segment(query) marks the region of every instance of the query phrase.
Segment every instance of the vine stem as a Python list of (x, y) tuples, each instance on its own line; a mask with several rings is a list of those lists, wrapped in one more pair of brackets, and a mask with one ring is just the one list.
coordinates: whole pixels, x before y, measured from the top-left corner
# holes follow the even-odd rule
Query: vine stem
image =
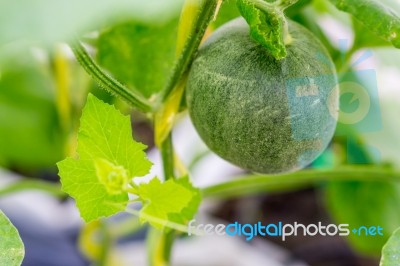
[(122, 84), (106, 73), (92, 58), (88, 53), (79, 40), (75, 40), (70, 46), (77, 60), (84, 69), (100, 86), (109, 91), (109, 92), (118, 96), (132, 106), (143, 112), (147, 113), (152, 111), (152, 107), (149, 101), (145, 98), (136, 90), (131, 90), (127, 88)]
[[(159, 110), (177, 86), (187, 71), (202, 40), (208, 26), (213, 18), (218, 6), (218, 0), (198, 0), (197, 4), (200, 4), (198, 8), (197, 15), (193, 22), (192, 27), (189, 33), (178, 58), (175, 63), (170, 76), (166, 84), (159, 94), (156, 100), (155, 109)], [(175, 230), (161, 231), (154, 228), (151, 228), (148, 234), (148, 250), (149, 264), (153, 266), (165, 266), (170, 265), (170, 258), (173, 244), (176, 234)], [(174, 168), (174, 153), (171, 133), (170, 132), (160, 145), (165, 180), (175, 177)], [(191, 0), (187, 0), (186, 4), (190, 4)], [(186, 23), (184, 20), (179, 23)]]
[[(166, 266), (170, 264), (170, 259), (173, 243), (176, 235), (174, 230), (162, 231), (155, 228), (150, 228), (147, 241), (148, 243), (148, 254), (150, 265), (155, 266)], [(163, 163), (163, 168), (165, 180), (175, 178), (174, 165), (174, 153), (171, 132), (162, 143), (160, 149), (162, 159)]]
[(158, 99), (156, 106), (159, 106), (166, 100), (183, 76), (188, 69), (193, 59), (194, 55), (198, 48), (202, 40), (207, 28), (209, 24), (212, 20), (217, 9), (218, 4), (218, 0), (202, 0), (202, 4), (199, 8), (198, 15), (193, 23), (193, 26), (189, 35), (184, 45), (181, 53), (174, 65), (171, 75), (166, 84), (160, 93)]
[(202, 190), (203, 198), (226, 198), (261, 194), (267, 192), (275, 192), (293, 190), (306, 187), (320, 182), (333, 181), (353, 181), (376, 182), (387, 182), (400, 181), (400, 171), (394, 169), (389, 167), (373, 166), (343, 166), (338, 168), (322, 170), (323, 169), (311, 169), (289, 174), (275, 175), (251, 175), (242, 177), (228, 182), (207, 187)]
[(173, 134), (169, 133), (165, 140), (162, 143), (160, 148), (161, 152), (161, 155), (163, 163), (164, 178), (167, 180), (171, 178), (175, 178), (175, 174), (174, 169), (175, 169), (174, 162), (174, 152), (172, 140), (172, 135)]
[(48, 182), (35, 179), (23, 179), (21, 180), (11, 184), (0, 190), (0, 197), (7, 196), (7, 195), (29, 190), (37, 190), (45, 192), (58, 198), (62, 198), (67, 197), (67, 194), (62, 191), (60, 186), (59, 185)]

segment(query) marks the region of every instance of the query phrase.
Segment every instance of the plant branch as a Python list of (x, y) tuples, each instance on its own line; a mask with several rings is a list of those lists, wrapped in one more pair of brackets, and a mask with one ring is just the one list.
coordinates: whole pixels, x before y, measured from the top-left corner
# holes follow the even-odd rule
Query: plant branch
[(228, 198), (241, 196), (256, 195), (268, 192), (276, 192), (300, 189), (320, 182), (331, 181), (356, 181), (371, 182), (373, 181), (380, 182), (400, 181), (400, 172), (388, 167), (368, 166), (344, 166), (339, 168), (324, 170), (311, 169), (289, 174), (259, 176), (261, 175), (251, 175), (242, 177), (234, 180), (204, 188), (202, 191), (204, 197)]
[(199, 8), (198, 15), (194, 22), (190, 33), (185, 43), (182, 51), (180, 55), (174, 65), (171, 75), (162, 91), (160, 92), (158, 104), (159, 105), (166, 100), (183, 76), (188, 69), (193, 59), (194, 55), (198, 48), (202, 40), (206, 30), (209, 24), (212, 20), (216, 11), (218, 2), (217, 0), (202, 0), (201, 7)]
[(130, 105), (138, 109), (143, 112), (151, 112), (152, 108), (148, 100), (135, 90), (130, 90), (118, 81), (103, 71), (101, 67), (94, 61), (80, 42), (77, 40), (70, 45), (70, 46), (75, 55), (76, 58), (81, 65), (90, 76), (103, 88), (107, 90), (111, 93), (119, 97), (125, 101)]
[[(165, 102), (174, 90), (188, 69), (199, 46), (207, 28), (212, 19), (217, 8), (218, 0), (199, 0), (199, 4), (198, 15), (194, 20), (188, 36), (184, 43), (183, 48), (172, 70), (171, 75), (163, 89), (158, 96), (156, 104), (156, 110), (162, 107)], [(161, 232), (152, 227), (148, 234), (149, 253), (148, 253), (150, 265), (157, 266), (165, 266), (170, 264), (170, 257), (176, 233), (174, 230)], [(174, 167), (174, 153), (171, 133), (162, 141), (160, 146), (165, 180), (172, 178), (175, 178)], [(191, 4), (189, 1), (185, 4)], [(186, 21), (181, 22), (179, 23), (186, 23)]]
[(113, 241), (110, 234), (108, 228), (108, 226), (103, 220), (100, 224), (100, 229), (102, 233), (102, 236), (101, 245), (98, 263), (97, 262), (98, 266), (105, 266), (109, 265), (112, 260), (110, 257), (111, 246), (112, 246)]
[(270, 10), (271, 12), (271, 8), (278, 8), (282, 10), (282, 11), (287, 8), (293, 5), (299, 1), (297, 0), (278, 0), (274, 2), (267, 2), (264, 0), (250, 0), (256, 7), (268, 13)]
[(297, 0), (279, 0), (275, 3), (278, 5), (283, 9), (285, 9), (297, 3), (299, 1)]
[(163, 164), (164, 176), (165, 180), (167, 180), (171, 178), (175, 178), (174, 165), (174, 154), (172, 141), (172, 137), (171, 132), (162, 143), (161, 146), (161, 153)]
[(59, 185), (39, 180), (32, 180), (24, 179), (22, 180), (21, 180), (11, 184), (4, 188), (0, 190), (0, 197), (7, 196), (7, 195), (19, 192), (31, 190), (39, 190), (47, 193), (59, 198), (63, 198), (67, 196), (61, 189)]
[(149, 262), (148, 264), (152, 266), (166, 266), (170, 265), (170, 260), (171, 250), (174, 238), (174, 231), (165, 232), (154, 228), (151, 228), (148, 233), (147, 240), (147, 246)]
[[(165, 231), (160, 231), (155, 228), (151, 228), (148, 235), (150, 243), (151, 242), (153, 243), (149, 245), (149, 260), (152, 266), (166, 266), (170, 264), (170, 257), (175, 236), (175, 230)], [(165, 180), (175, 178), (174, 165), (174, 153), (172, 141), (172, 136), (170, 132), (162, 143), (160, 149), (161, 154), (163, 163), (163, 168)]]

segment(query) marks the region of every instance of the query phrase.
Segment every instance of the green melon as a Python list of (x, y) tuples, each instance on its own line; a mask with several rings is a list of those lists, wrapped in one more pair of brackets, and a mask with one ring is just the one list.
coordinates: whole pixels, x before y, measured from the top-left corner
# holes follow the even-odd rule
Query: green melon
[(293, 171), (305, 167), (318, 157), (331, 141), (336, 125), (338, 109), (337, 78), (334, 66), (327, 51), (313, 34), (297, 23), (289, 21), (289, 32), (294, 40), (287, 47), (287, 58), (278, 61), (274, 59), (267, 50), (249, 36), (249, 25), (241, 17), (224, 25), (214, 32), (200, 48), (191, 68), (187, 84), (187, 103), (192, 122), (200, 136), (209, 148), (222, 158), (242, 168), (261, 173), (279, 173)]

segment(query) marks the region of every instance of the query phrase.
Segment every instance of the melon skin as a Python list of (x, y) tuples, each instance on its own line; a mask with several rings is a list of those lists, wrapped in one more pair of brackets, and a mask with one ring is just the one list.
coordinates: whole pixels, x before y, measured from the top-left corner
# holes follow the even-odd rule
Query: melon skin
[(289, 20), (289, 31), (293, 40), (287, 47), (287, 58), (278, 61), (271, 56), (268, 51), (250, 37), (248, 24), (241, 17), (227, 23), (215, 31), (200, 48), (189, 73), (186, 91), (189, 114), (198, 134), (210, 149), (224, 159), (240, 167), (254, 172), (272, 174), (295, 171), (308, 165), (320, 155), (326, 148), (332, 139), (336, 126), (339, 101), (337, 91), (337, 78), (335, 68), (327, 51), (315, 36), (302, 26)]

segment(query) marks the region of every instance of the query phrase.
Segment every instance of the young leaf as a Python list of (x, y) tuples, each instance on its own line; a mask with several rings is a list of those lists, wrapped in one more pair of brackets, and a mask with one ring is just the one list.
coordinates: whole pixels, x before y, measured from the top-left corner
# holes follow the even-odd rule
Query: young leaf
[(192, 186), (187, 176), (179, 179), (171, 179), (163, 183), (162, 184), (158, 178), (153, 178), (148, 184), (141, 184), (138, 188), (138, 194), (143, 203), (143, 207), (140, 213), (142, 222), (146, 220), (146, 216), (153, 217), (160, 221), (166, 221), (163, 223), (159, 223), (154, 220), (149, 220), (149, 223), (153, 226), (160, 229), (169, 222), (171, 222), (183, 224), (192, 219), (196, 212), (200, 203), (200, 191)]
[(289, 43), (291, 39), (288, 30), (287, 22), (283, 10), (296, 3), (299, 0), (283, 0), (272, 3), (262, 0), (238, 0), (237, 5), (241, 14), (246, 20), (250, 27), (250, 33), (253, 38), (267, 49), (277, 60), (285, 58), (287, 54), (285, 45)]
[(180, 185), (191, 191), (192, 195), (192, 197), (189, 203), (185, 208), (183, 208), (181, 212), (177, 213), (172, 213), (168, 216), (171, 221), (172, 221), (179, 224), (186, 224), (191, 220), (192, 220), (194, 216), (197, 212), (202, 199), (200, 192), (200, 190), (196, 188), (194, 188), (188, 176), (187, 176), (183, 178), (176, 179), (175, 182)]
[(78, 140), (77, 158), (68, 158), (58, 163), (59, 172), (61, 179), (63, 191), (75, 198), (82, 217), (87, 222), (104, 216), (108, 216), (120, 211), (124, 210), (128, 197), (126, 190), (129, 182), (133, 177), (142, 176), (149, 172), (151, 165), (144, 152), (145, 145), (132, 140), (132, 133), (130, 120), (128, 116), (123, 116), (119, 111), (90, 94), (82, 114)]
[(257, 7), (253, 1), (249, 0), (239, 0), (237, 3), (240, 12), (250, 26), (250, 33), (253, 38), (261, 44), (277, 59), (283, 59), (287, 54), (284, 41), (285, 23), (285, 18), (283, 12), (271, 5), (268, 5), (262, 10)]
[(351, 14), (362, 24), (368, 29), (374, 33), (378, 36), (391, 43), (397, 48), (400, 48), (400, 17), (393, 9), (388, 6), (384, 5), (381, 1), (371, 0), (330, 0), (338, 9)]
[(382, 255), (380, 263), (380, 266), (396, 266), (400, 265), (400, 228), (393, 233), (393, 234), (385, 245), (382, 250)]
[(10, 221), (0, 209), (0, 265), (17, 266), (21, 265), (23, 259), (25, 254), (24, 245), (21, 239), (17, 230)]

